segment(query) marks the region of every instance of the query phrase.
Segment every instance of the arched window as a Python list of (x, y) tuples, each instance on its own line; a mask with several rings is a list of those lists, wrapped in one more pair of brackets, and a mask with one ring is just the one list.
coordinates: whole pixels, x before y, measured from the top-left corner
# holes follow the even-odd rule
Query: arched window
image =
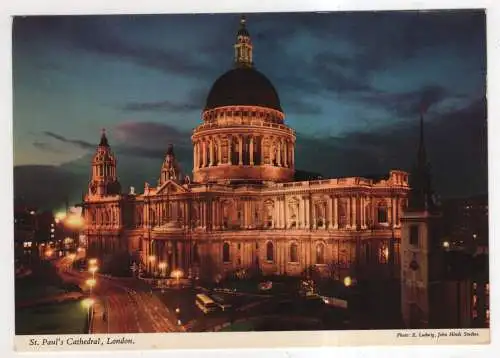
[(223, 262), (230, 262), (230, 249), (229, 242), (228, 244), (227, 242), (223, 244)]
[(324, 254), (324, 244), (322, 243), (318, 243), (316, 247), (316, 263), (319, 264), (323, 264), (325, 263)]
[(298, 262), (298, 247), (296, 243), (292, 243), (290, 246), (290, 262)]
[(377, 217), (378, 223), (387, 223), (388, 221), (388, 213), (386, 204), (380, 203), (377, 209)]
[(274, 247), (272, 242), (268, 242), (266, 246), (266, 260), (269, 261), (273, 261), (274, 259)]

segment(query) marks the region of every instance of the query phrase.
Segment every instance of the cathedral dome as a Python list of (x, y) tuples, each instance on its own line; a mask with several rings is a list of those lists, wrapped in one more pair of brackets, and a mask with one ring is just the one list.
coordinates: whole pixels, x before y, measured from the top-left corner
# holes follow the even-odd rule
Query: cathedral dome
[(209, 110), (219, 107), (237, 105), (259, 106), (274, 109), (282, 112), (279, 97), (274, 87), (267, 77), (253, 68), (249, 67), (237, 67), (227, 72), (217, 79), (210, 90), (206, 103), (205, 110)]

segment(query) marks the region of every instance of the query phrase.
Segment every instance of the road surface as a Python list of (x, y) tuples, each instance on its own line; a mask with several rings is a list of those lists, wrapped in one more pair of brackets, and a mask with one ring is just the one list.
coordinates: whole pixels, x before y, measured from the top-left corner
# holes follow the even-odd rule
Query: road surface
[[(112, 278), (96, 274), (95, 277), (97, 282), (92, 291), (92, 296), (95, 300), (93, 323), (91, 327), (91, 333), (141, 333), (174, 332), (183, 331), (183, 327), (176, 325), (175, 313), (169, 311), (163, 303), (140, 283), (132, 279)], [(85, 281), (93, 275), (87, 273), (69, 269), (67, 257), (56, 263), (59, 273), (64, 280), (78, 283), (87, 293), (89, 288), (85, 286)], [(106, 312), (106, 320), (103, 319), (103, 312)]]

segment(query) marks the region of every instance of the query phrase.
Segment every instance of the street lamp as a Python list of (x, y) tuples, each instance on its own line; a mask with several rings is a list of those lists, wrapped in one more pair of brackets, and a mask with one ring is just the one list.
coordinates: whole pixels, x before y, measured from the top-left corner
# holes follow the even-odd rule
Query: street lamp
[(95, 286), (96, 282), (96, 281), (93, 277), (92, 279), (88, 279), (87, 278), (86, 283), (90, 288), (89, 294), (91, 295), (92, 293), (92, 288)]
[(159, 263), (158, 266), (161, 271), (162, 276), (164, 277), (166, 274), (167, 263), (163, 261)]
[(175, 270), (171, 273), (171, 276), (176, 278), (177, 282), (177, 284), (178, 286), (180, 282), (179, 281), (182, 276), (183, 276), (183, 271), (179, 269)]
[(442, 245), (444, 247), (442, 248), (448, 249), (450, 247), (450, 243), (448, 241), (444, 241)]
[(98, 271), (98, 267), (97, 266), (93, 266), (89, 268), (89, 272), (93, 273), (92, 274), (92, 278), (95, 279), (95, 272)]
[(87, 311), (87, 320), (89, 324), (89, 334), (90, 332), (90, 310), (93, 306), (95, 302), (95, 300), (91, 298), (87, 298), (82, 301), (83, 308), (84, 307)]
[(97, 259), (93, 258), (91, 259), (89, 259), (88, 262), (89, 265), (96, 265), (97, 263)]
[(352, 284), (352, 280), (350, 276), (346, 276), (344, 279), (344, 283), (345, 287), (350, 287)]
[(150, 264), (150, 273), (153, 274), (154, 264), (155, 260), (156, 262), (156, 257), (154, 255), (150, 255), (148, 258), (148, 260)]

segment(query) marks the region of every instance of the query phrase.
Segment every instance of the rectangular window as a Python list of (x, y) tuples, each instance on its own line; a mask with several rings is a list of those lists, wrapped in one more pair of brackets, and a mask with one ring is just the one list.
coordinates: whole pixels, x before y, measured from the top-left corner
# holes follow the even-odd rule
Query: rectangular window
[(410, 227), (410, 235), (409, 240), (410, 238), (410, 244), (414, 246), (418, 246), (419, 244), (419, 229), (418, 225), (413, 225), (411, 226)]

